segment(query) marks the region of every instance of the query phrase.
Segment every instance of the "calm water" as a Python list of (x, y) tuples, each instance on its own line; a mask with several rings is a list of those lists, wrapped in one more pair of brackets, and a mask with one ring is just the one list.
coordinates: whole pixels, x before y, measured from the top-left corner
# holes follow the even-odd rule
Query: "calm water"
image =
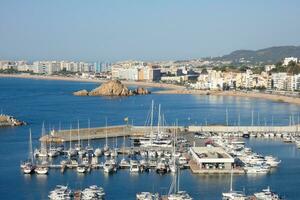
[[(94, 184), (101, 185), (105, 190), (107, 199), (117, 200), (122, 199), (135, 199), (135, 193), (142, 191), (154, 191), (166, 194), (171, 182), (171, 175), (160, 176), (154, 173), (134, 175), (123, 169), (108, 177), (100, 170), (93, 171), (86, 175), (80, 175), (69, 169), (62, 175), (59, 170), (51, 170), (48, 176), (24, 176), (19, 168), (19, 162), (27, 157), (28, 147), (28, 128), (31, 127), (33, 131), (34, 145), (38, 144), (37, 140), (40, 135), (41, 125), (44, 121), (47, 129), (58, 128), (60, 123), (62, 128), (69, 128), (71, 122), (74, 127), (79, 119), (81, 127), (87, 127), (88, 117), (91, 121), (91, 126), (104, 126), (106, 116), (110, 125), (123, 123), (123, 119), (128, 116), (132, 124), (144, 125), (152, 99), (156, 102), (162, 104), (162, 109), (169, 124), (173, 124), (177, 118), (180, 125), (199, 124), (224, 124), (226, 107), (229, 114), (229, 124), (236, 124), (239, 113), (241, 117), (241, 124), (251, 124), (251, 112), (254, 111), (254, 124), (261, 124), (289, 124), (289, 119), (292, 114), (295, 122), (298, 122), (299, 106), (248, 98), (181, 95), (157, 95), (139, 96), (122, 98), (84, 97), (72, 96), (72, 92), (81, 89), (91, 89), (96, 87), (96, 83), (84, 83), (57, 81), (48, 81), (1, 78), (0, 83), (0, 107), (3, 111), (31, 124), (24, 127), (0, 129), (0, 189), (1, 199), (47, 199), (48, 191), (58, 184), (67, 184), (72, 188), (79, 188)], [(248, 193), (252, 193), (269, 185), (275, 190), (289, 199), (299, 199), (300, 193), (300, 151), (291, 144), (284, 144), (280, 141), (262, 140), (248, 140), (247, 142), (255, 151), (265, 154), (272, 154), (278, 156), (282, 161), (280, 167), (271, 174), (264, 176), (248, 176), (242, 175), (234, 177), (234, 187), (238, 190), (244, 190)], [(212, 175), (206, 176), (192, 175), (189, 170), (183, 170), (181, 176), (181, 188), (188, 191), (195, 199), (202, 199), (209, 200), (220, 199), (221, 193), (228, 190), (230, 177), (226, 175)], [(98, 145), (103, 142), (93, 141)]]

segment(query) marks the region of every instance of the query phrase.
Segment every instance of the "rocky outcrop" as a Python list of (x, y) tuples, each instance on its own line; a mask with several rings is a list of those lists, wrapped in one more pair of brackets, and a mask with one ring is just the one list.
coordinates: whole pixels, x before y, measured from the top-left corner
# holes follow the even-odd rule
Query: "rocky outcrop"
[(89, 92), (86, 90), (80, 90), (78, 91), (73, 93), (73, 95), (78, 96), (88, 96)]
[(86, 90), (81, 90), (73, 93), (74, 95), (81, 96), (124, 96), (139, 95), (143, 95), (150, 94), (150, 90), (149, 92), (147, 89), (140, 87), (134, 90), (130, 90), (118, 80), (112, 80), (105, 83), (89, 92)]
[(18, 120), (11, 116), (7, 115), (0, 114), (0, 127), (11, 126), (17, 126), (26, 125), (26, 122), (25, 122)]
[(134, 94), (141, 95), (146, 95), (151, 93), (146, 89), (141, 87), (139, 87), (137, 88), (137, 89), (133, 91)]
[(129, 96), (130, 92), (128, 88), (122, 84), (119, 80), (113, 80), (102, 84), (102, 85), (96, 88), (89, 92), (89, 96)]

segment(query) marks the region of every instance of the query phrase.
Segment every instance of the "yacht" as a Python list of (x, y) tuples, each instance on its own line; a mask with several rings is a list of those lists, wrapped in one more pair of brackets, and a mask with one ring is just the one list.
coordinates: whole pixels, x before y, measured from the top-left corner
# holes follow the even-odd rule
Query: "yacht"
[(34, 171), (38, 174), (40, 175), (44, 175), (48, 174), (48, 167), (46, 166), (40, 165), (42, 166), (37, 166)]
[(85, 200), (94, 199), (100, 199), (98, 200), (104, 199), (105, 193), (102, 187), (99, 187), (95, 185), (93, 185), (89, 187), (84, 189), (81, 193), (81, 199)]
[(95, 156), (98, 157), (102, 155), (103, 153), (102, 149), (100, 148), (96, 148), (94, 152)]
[(245, 167), (244, 168), (245, 172), (248, 174), (267, 174), (270, 170), (267, 166), (259, 165), (249, 165)]
[(114, 170), (114, 166), (112, 162), (110, 161), (112, 160), (106, 160), (103, 166), (104, 172), (107, 173), (112, 173)]
[(277, 167), (281, 162), (281, 160), (277, 160), (279, 159), (272, 157), (274, 156), (265, 156), (266, 164), (270, 165), (272, 167)]
[(266, 188), (268, 189), (263, 189), (262, 192), (254, 193), (254, 197), (258, 200), (279, 200), (281, 199), (278, 194), (273, 193), (270, 189), (270, 187)]
[(85, 173), (87, 170), (86, 166), (84, 165), (78, 165), (76, 171), (77, 169), (77, 172), (81, 173)]
[(136, 194), (136, 200), (160, 200), (160, 197), (158, 193), (153, 194), (149, 192), (143, 192)]
[(55, 189), (51, 191), (50, 192), (48, 196), (50, 200), (67, 200), (71, 199), (72, 195), (72, 193), (70, 189), (67, 187), (69, 186), (57, 185)]
[(167, 167), (166, 163), (164, 159), (161, 159), (157, 164), (156, 168), (156, 172), (159, 173), (166, 173), (167, 171)]
[(131, 160), (130, 163), (130, 172), (139, 172), (140, 171), (140, 167), (138, 161), (134, 160)]
[(119, 167), (122, 168), (126, 168), (130, 167), (130, 164), (125, 158), (121, 158), (123, 159), (120, 161)]

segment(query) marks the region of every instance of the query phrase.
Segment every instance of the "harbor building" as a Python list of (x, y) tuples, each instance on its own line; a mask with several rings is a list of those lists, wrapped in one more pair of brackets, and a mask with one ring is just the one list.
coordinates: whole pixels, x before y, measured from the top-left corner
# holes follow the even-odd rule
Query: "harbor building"
[(219, 147), (192, 147), (191, 149), (190, 147), (190, 152), (192, 159), (196, 165), (196, 167), (194, 164), (194, 172), (197, 171), (207, 171), (205, 172), (214, 171), (224, 170), (226, 171), (231, 170), (232, 167), (234, 163), (234, 158), (227, 153), (223, 148)]

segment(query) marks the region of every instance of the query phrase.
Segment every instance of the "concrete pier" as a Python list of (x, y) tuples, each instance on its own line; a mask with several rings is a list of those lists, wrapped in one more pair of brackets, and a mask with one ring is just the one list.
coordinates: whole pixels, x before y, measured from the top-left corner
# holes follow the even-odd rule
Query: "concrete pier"
[[(131, 126), (121, 125), (119, 126), (114, 126), (94, 128), (89, 129), (85, 128), (77, 130), (77, 129), (57, 131), (53, 131), (48, 135), (46, 135), (40, 138), (41, 142), (58, 142), (77, 141), (79, 137), (80, 140), (95, 139), (102, 139), (106, 137), (106, 132), (108, 138), (128, 136), (133, 137), (139, 137), (151, 132), (151, 126)], [(216, 125), (212, 126), (189, 126), (185, 127), (181, 126), (177, 127), (173, 126), (161, 127), (161, 130), (164, 130), (165, 133), (172, 133), (177, 128), (177, 132), (183, 133), (194, 132), (211, 132), (222, 135), (224, 133), (230, 133), (233, 135), (240, 135), (240, 133), (259, 133), (263, 134), (274, 133), (291, 133), (294, 135), (299, 135), (300, 127), (299, 125), (287, 126), (231, 126)], [(154, 133), (158, 128), (153, 127)]]

